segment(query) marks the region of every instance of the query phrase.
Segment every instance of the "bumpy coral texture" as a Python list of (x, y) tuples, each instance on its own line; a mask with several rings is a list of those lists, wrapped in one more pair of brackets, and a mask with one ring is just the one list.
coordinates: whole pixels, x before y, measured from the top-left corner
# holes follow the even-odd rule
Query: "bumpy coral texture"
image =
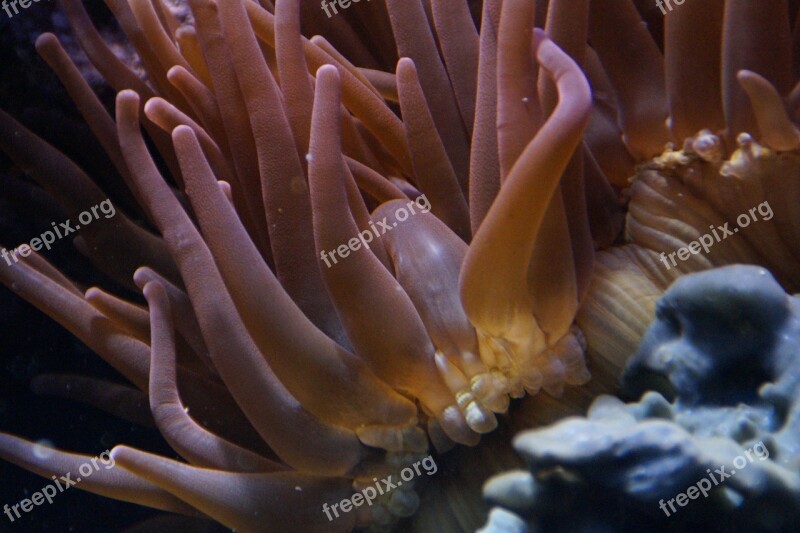
[[(655, 321), (648, 330), (637, 354), (629, 362), (622, 381), (626, 393), (642, 395), (640, 401), (626, 404), (611, 396), (602, 396), (593, 403), (586, 419), (570, 418), (550, 427), (524, 433), (515, 438), (515, 446), (531, 468), (497, 477), (486, 485), (486, 497), (505, 508), (496, 510), (484, 531), (527, 531), (528, 525), (552, 530), (641, 527), (656, 530), (715, 528), (730, 531), (793, 531), (800, 516), (800, 349), (800, 297), (789, 297), (765, 269), (747, 266), (733, 266), (681, 277), (658, 302)], [(676, 507), (674, 497), (705, 478), (706, 495)], [(527, 523), (517, 514), (534, 517)], [(568, 505), (552, 506), (558, 500)]]

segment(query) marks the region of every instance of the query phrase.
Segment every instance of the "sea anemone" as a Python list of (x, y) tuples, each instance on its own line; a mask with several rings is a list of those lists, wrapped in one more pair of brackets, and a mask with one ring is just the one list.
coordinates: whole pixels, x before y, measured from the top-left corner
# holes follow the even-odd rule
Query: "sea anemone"
[[(540, 30), (533, 31), (534, 5), (527, 1), (486, 2), (480, 36), (465, 2), (390, 2), (358, 7), (370, 28), (393, 34), (400, 57), (395, 74), (356, 67), (320, 36), (308, 41), (300, 32), (300, 3), (282, 0), (273, 8), (248, 1), (190, 0), (191, 17), (182, 25), (161, 2), (111, 0), (107, 3), (137, 51), (147, 76), (144, 80), (114, 56), (98, 36), (78, 0), (64, 0), (63, 7), (87, 56), (117, 93), (114, 120), (99, 103), (53, 34), (40, 36), (36, 48), (60, 78), (137, 201), (136, 212), (84, 227), (75, 242), (99, 269), (129, 289), (143, 292), (147, 308), (94, 287), (84, 291), (34, 252), (0, 268), (2, 282), (63, 325), (122, 374), (133, 389), (82, 377), (40, 377), (35, 388), (73, 396), (98, 406), (120, 396), (128, 401), (112, 410), (133, 419), (148, 402), (156, 426), (184, 463), (119, 445), (112, 451), (117, 467), (84, 480), (79, 488), (181, 514), (201, 513), (237, 530), (259, 531), (291, 519), (307, 530), (379, 525), (413, 512), (417, 505), (412, 483), (332, 522), (320, 509), (425, 456), (431, 443), (440, 452), (459, 444), (475, 445), (508, 407), (510, 398), (544, 390), (552, 394), (587, 380), (581, 336), (572, 326), (580, 295), (589, 282), (592, 248), (582, 186), (563, 192), (558, 188), (589, 120), (590, 88), (577, 63)], [(105, 194), (77, 165), (2, 112), (0, 143), (16, 164), (58, 200), (73, 220), (105, 200)], [(43, 475), (73, 471), (89, 458), (62, 452), (35, 455), (33, 442), (3, 434), (0, 456)], [(347, 34), (350, 23), (343, 18), (331, 23)], [(157, 157), (152, 157), (142, 130), (146, 131)], [(573, 253), (571, 232), (581, 240)], [(363, 45), (348, 41), (356, 56)]]
[[(586, 69), (595, 93), (595, 100), (616, 102), (616, 109), (595, 105), (596, 114), (606, 115), (586, 137), (588, 143), (606, 146), (603, 167), (637, 165), (633, 177), (611, 170), (605, 174), (618, 185), (630, 184), (623, 243), (597, 254), (591, 288), (576, 319), (593, 351), (618, 370), (632, 354), (654, 314), (656, 300), (682, 274), (737, 263), (766, 266), (789, 292), (800, 288), (800, 213), (797, 206), (800, 160), (797, 107), (799, 91), (791, 86), (797, 79), (797, 25), (792, 34), (791, 13), (797, 13), (797, 3), (780, 0), (763, 2), (741, 0), (688, 2), (665, 13), (663, 55), (642, 24), (629, 1), (592, 1), (589, 37), (603, 69)], [(619, 123), (622, 136), (612, 126)]]
[[(113, 120), (52, 34), (40, 36), (36, 48), (62, 81), (138, 204), (112, 220), (83, 227), (75, 245), (105, 274), (146, 299), (129, 301), (95, 287), (83, 290), (34, 252), (14, 265), (0, 265), (0, 281), (58, 321), (123, 375), (133, 388), (82, 377), (38, 379), (36, 389), (73, 395), (97, 406), (123, 396), (116, 414), (141, 419), (137, 406), (149, 404), (155, 424), (183, 463), (120, 445), (112, 453), (118, 467), (84, 481), (79, 488), (168, 511), (204, 515), (238, 530), (290, 529), (287, 519), (307, 530), (341, 530), (385, 524), (415, 511), (417, 497), (410, 483), (372, 505), (329, 521), (320, 509), (436, 450), (478, 443), (509, 407), (509, 399), (544, 391), (553, 396), (590, 378), (582, 355), (586, 346), (614, 368), (632, 352), (653, 314), (654, 301), (680, 273), (731, 262), (760, 262), (791, 286), (797, 210), (769, 183), (794, 170), (797, 136), (781, 100), (792, 77), (787, 1), (728, 0), (683, 5), (667, 16), (665, 60), (630, 0), (485, 0), (478, 32), (466, 1), (390, 0), (356, 4), (329, 19), (297, 0), (189, 0), (190, 12), (181, 20), (160, 0), (105, 0), (138, 54), (144, 77), (115, 57), (97, 33), (78, 0), (61, 2), (85, 53), (117, 94)], [(0, 147), (64, 207), (72, 220), (107, 197), (83, 170), (6, 114), (0, 112)], [(776, 218), (715, 246), (710, 254), (668, 270), (657, 259), (768, 198)], [(74, 470), (86, 457), (60, 452), (36, 458), (30, 441), (2, 434), (0, 457), (44, 475)], [(623, 221), (619, 190), (630, 187), (624, 244), (618, 240)]]

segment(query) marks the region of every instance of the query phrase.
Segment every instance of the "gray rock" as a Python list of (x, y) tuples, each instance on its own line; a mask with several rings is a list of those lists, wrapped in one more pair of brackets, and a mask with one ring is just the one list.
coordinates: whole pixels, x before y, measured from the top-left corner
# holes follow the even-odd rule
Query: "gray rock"
[(512, 513), (506, 511), (500, 508), (491, 510), (488, 523), (476, 533), (529, 533), (529, 529), (524, 521)]
[(764, 268), (737, 265), (682, 277), (666, 292), (658, 304), (655, 319), (623, 373), (623, 393), (639, 400), (628, 404), (607, 395), (595, 399), (586, 418), (575, 417), (518, 435), (513, 444), (529, 465), (529, 471), (501, 475), (487, 482), (483, 492), (489, 502), (514, 513), (533, 530), (570, 531), (687, 530), (701, 527), (717, 531), (795, 531), (800, 515), (800, 332), (800, 297), (789, 297)]

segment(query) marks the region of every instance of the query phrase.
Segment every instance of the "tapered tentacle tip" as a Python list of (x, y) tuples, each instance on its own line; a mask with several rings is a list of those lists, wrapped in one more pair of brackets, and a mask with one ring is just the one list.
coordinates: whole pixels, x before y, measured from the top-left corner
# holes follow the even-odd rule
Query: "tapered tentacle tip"
[[(497, 420), (492, 411), (491, 407), (485, 404), (476, 397), (472, 388), (472, 382), (466, 378), (462, 372), (455, 365), (450, 362), (444, 354), (437, 352), (435, 356), (435, 363), (440, 374), (448, 387), (453, 393), (456, 399), (458, 407), (470, 429), (478, 433), (487, 433), (497, 428)], [(499, 402), (494, 402), (495, 407)]]
[(168, 81), (173, 82), (174, 79), (188, 72), (183, 66), (179, 65), (173, 65), (167, 72), (167, 77)]
[(35, 45), (37, 52), (41, 54), (42, 52), (50, 47), (57, 46), (59, 42), (57, 37), (52, 33), (47, 32), (40, 35), (35, 41)]
[(760, 77), (755, 73), (751, 71), (743, 69), (737, 72), (737, 78), (739, 82), (743, 84), (745, 83), (752, 82), (756, 77)]
[(748, 95), (751, 101), (756, 100), (753, 104), (757, 104), (760, 96), (762, 96), (771, 85), (771, 83), (764, 77), (753, 71), (742, 69), (737, 72), (736, 77), (738, 82)]
[(156, 461), (166, 460), (156, 456), (152, 456), (146, 453), (124, 445), (117, 445), (110, 452), (110, 456), (117, 466), (133, 472), (137, 472), (137, 475), (141, 475), (150, 470), (157, 469)]
[(544, 41), (549, 40), (549, 38), (545, 30), (541, 28), (534, 28), (533, 35), (532, 44), (532, 48), (535, 53)]
[(151, 277), (152, 271), (147, 267), (140, 267), (135, 271), (133, 276), (133, 280), (136, 286), (142, 291), (144, 287), (149, 280), (153, 279), (152, 275)]
[(338, 69), (334, 66), (329, 64), (325, 64), (320, 67), (317, 71), (316, 76), (318, 81), (325, 81), (329, 82), (334, 81), (338, 81), (340, 77)]
[(737, 80), (748, 96), (761, 133), (760, 141), (772, 149), (779, 151), (791, 151), (800, 148), (800, 132), (795, 126), (789, 116), (783, 97), (769, 80), (754, 72), (740, 69), (737, 73)]
[(143, 293), (148, 302), (152, 302), (156, 301), (163, 304), (167, 301), (167, 295), (164, 287), (159, 281), (148, 281), (142, 290)]
[[(469, 399), (462, 408), (468, 426), (475, 432), (483, 434), (488, 433), (496, 429), (498, 423), (497, 419), (493, 413), (478, 403), (471, 394), (467, 394)], [(461, 403), (461, 397), (458, 402)]]
[(397, 66), (397, 72), (399, 76), (402, 73), (408, 73), (406, 72), (416, 71), (416, 66), (412, 58), (407, 57), (403, 57), (398, 60)]
[(233, 203), (233, 195), (231, 186), (229, 182), (222, 180), (218, 180), (218, 186), (229, 202)]
[(496, 370), (494, 371), (481, 374), (474, 376), (470, 382), (472, 393), (479, 402), (496, 413), (504, 413), (508, 409), (510, 402), (509, 396), (510, 386), (508, 379)]
[(126, 446), (122, 445), (118, 445), (113, 448), (110, 452), (112, 459), (121, 465), (125, 462), (129, 463), (133, 461), (135, 457), (135, 450)]
[(480, 434), (471, 428), (461, 410), (458, 406), (452, 405), (443, 410), (437, 419), (439, 424), (448, 437), (455, 442), (469, 446), (476, 446), (480, 441)]
[(134, 105), (138, 106), (140, 99), (139, 95), (136, 91), (129, 89), (124, 89), (118, 93), (116, 101), (118, 106), (122, 105), (127, 106)]
[(91, 287), (85, 291), (84, 295), (86, 300), (90, 302), (99, 298), (102, 293), (101, 289), (97, 287)]
[(163, 106), (164, 101), (159, 97), (154, 97), (149, 99), (145, 102), (144, 109), (145, 114), (151, 118), (154, 113), (157, 113), (158, 109)]
[(192, 128), (186, 125), (179, 125), (173, 129), (172, 134), (173, 142), (178, 146), (183, 145), (197, 138)]

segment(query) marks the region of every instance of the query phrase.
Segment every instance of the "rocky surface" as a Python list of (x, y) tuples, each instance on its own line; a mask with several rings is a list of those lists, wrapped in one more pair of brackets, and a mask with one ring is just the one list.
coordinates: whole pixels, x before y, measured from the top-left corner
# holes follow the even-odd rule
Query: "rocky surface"
[(529, 468), (496, 476), (484, 486), (484, 495), (496, 508), (482, 532), (683, 530), (700, 527), (728, 531), (793, 531), (800, 516), (800, 325), (800, 297), (787, 296), (772, 276), (762, 268), (738, 265), (686, 276), (672, 285), (659, 302), (655, 318), (634, 357), (629, 361), (622, 379), (623, 393), (639, 399), (631, 404), (607, 395), (594, 400), (586, 418), (570, 418), (548, 427), (522, 433), (515, 438), (515, 448), (527, 462)]

